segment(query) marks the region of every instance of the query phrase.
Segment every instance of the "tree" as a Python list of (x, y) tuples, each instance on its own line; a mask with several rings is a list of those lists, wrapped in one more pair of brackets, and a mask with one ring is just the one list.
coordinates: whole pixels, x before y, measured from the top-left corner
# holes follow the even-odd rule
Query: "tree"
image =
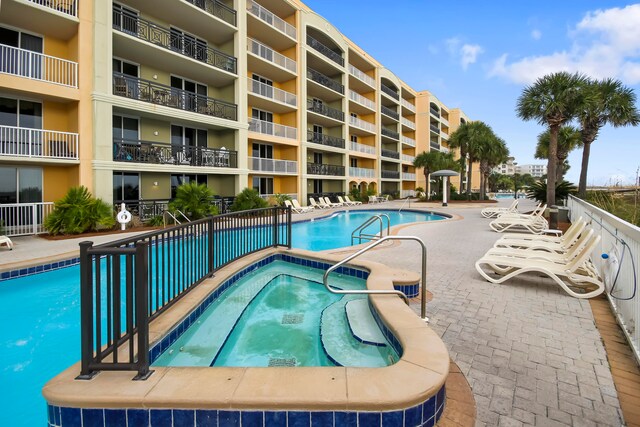
[[(469, 138), (469, 134), (470, 130), (469, 123), (465, 122), (460, 125), (454, 132), (450, 134), (448, 144), (450, 149), (459, 149), (460, 159), (459, 157), (460, 171), (460, 194), (465, 193), (464, 179), (467, 169), (467, 142)], [(470, 182), (467, 182), (467, 188), (470, 188)]]
[(558, 137), (559, 129), (574, 118), (577, 114), (580, 105), (585, 94), (580, 87), (586, 84), (588, 80), (584, 75), (577, 73), (571, 74), (567, 72), (559, 72), (546, 75), (536, 80), (533, 85), (525, 87), (517, 101), (516, 112), (519, 117), (524, 120), (535, 120), (540, 124), (549, 126), (550, 135), (547, 172), (548, 176), (547, 195), (546, 199), (549, 205), (555, 205), (555, 201)]
[(256, 209), (264, 208), (268, 206), (268, 202), (262, 198), (260, 196), (257, 190), (249, 188), (245, 188), (237, 195), (230, 209), (233, 212)]
[(199, 184), (195, 181), (183, 184), (177, 187), (176, 192), (176, 197), (170, 203), (168, 208), (172, 211), (179, 210), (185, 214), (190, 220), (194, 220), (202, 218), (208, 215), (214, 215), (218, 213), (217, 207), (211, 204), (211, 200), (213, 196), (213, 192), (208, 188), (206, 184)]
[[(580, 130), (572, 126), (562, 126), (559, 131), (558, 135), (557, 156), (557, 165), (556, 178), (557, 182), (561, 182), (569, 168), (567, 159), (570, 152), (582, 145)], [(550, 140), (550, 132), (547, 130), (538, 135), (538, 141), (535, 153), (535, 158), (540, 159), (548, 159), (548, 152)]]
[[(530, 187), (532, 185), (536, 182), (535, 178), (530, 174), (520, 174), (516, 173), (512, 176), (513, 182), (514, 194), (514, 198), (517, 198), (518, 191), (526, 187)], [(545, 189), (546, 192), (546, 186)]]
[(486, 191), (488, 177), (494, 167), (506, 161), (509, 155), (509, 151), (504, 141), (498, 137), (491, 130), (491, 135), (487, 135), (478, 145), (477, 155), (480, 162), (481, 181), (480, 186), (480, 200), (484, 200)]
[(70, 188), (65, 196), (59, 200), (55, 202), (53, 211), (47, 216), (44, 222), (44, 226), (50, 234), (54, 235), (61, 234), (79, 234), (88, 231), (94, 231), (101, 227), (110, 228), (114, 226), (115, 222), (112, 207), (102, 200), (94, 198), (86, 187), (81, 186)]
[(481, 152), (482, 142), (495, 137), (495, 135), (489, 126), (479, 120), (462, 124), (459, 128), (450, 135), (449, 143), (449, 147), (456, 148), (460, 148), (460, 157), (459, 162), (464, 175), (465, 169), (467, 174), (466, 191), (469, 197), (471, 193), (471, 184), (473, 164), (479, 162)]
[(429, 184), (429, 175), (436, 171), (444, 169), (450, 169), (457, 170), (459, 166), (453, 157), (453, 153), (445, 153), (438, 151), (421, 152), (414, 160), (413, 165), (417, 168), (424, 168), (423, 171), (427, 185)]
[(599, 130), (605, 125), (609, 124), (615, 127), (628, 126), (637, 126), (640, 122), (640, 114), (635, 106), (636, 96), (633, 89), (623, 86), (619, 80), (609, 78), (601, 81), (589, 81), (580, 88), (584, 93), (578, 113), (578, 119), (580, 123), (583, 148), (582, 164), (578, 189), (578, 195), (583, 198), (586, 196), (587, 174), (591, 143), (597, 138)]

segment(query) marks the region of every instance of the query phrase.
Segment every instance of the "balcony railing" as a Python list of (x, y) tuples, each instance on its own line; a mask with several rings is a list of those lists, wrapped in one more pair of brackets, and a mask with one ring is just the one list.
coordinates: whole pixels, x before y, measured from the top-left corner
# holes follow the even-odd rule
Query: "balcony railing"
[(212, 48), (201, 42), (197, 42), (195, 38), (185, 37), (181, 34), (176, 33), (153, 22), (125, 13), (117, 9), (113, 9), (113, 28), (119, 31), (150, 43), (222, 70), (236, 74), (237, 58)]
[(386, 170), (382, 170), (381, 173), (381, 178), (386, 179), (400, 179), (400, 172), (396, 171)]
[(249, 166), (251, 170), (255, 171), (279, 173), (288, 174), (297, 174), (298, 169), (297, 164), (298, 166), (298, 161), (280, 160), (265, 158), (249, 157)]
[(440, 144), (436, 142), (430, 141), (430, 147), (433, 151), (434, 150), (440, 151), (441, 149), (441, 148)]
[(54, 208), (54, 202), (37, 202), (35, 203), (20, 203), (0, 204), (0, 218), (2, 220), (6, 236), (14, 236), (40, 234), (46, 232), (43, 225), (44, 220)]
[(345, 175), (345, 167), (340, 165), (323, 164), (315, 163), (307, 163), (307, 173), (313, 175), (343, 176)]
[(153, 164), (211, 167), (233, 168), (237, 168), (237, 151), (210, 148), (186, 145), (176, 145), (165, 143), (137, 140), (114, 139), (113, 146), (113, 161)]
[(415, 105), (411, 103), (407, 100), (403, 98), (401, 98), (401, 105), (411, 111), (415, 113), (416, 109)]
[(351, 141), (350, 144), (350, 150), (369, 154), (375, 154), (376, 152), (375, 147)]
[(400, 98), (399, 93), (397, 92), (393, 89), (383, 84), (381, 84), (381, 89), (384, 93), (397, 100), (401, 99)]
[(282, 125), (275, 123), (252, 118), (249, 122), (249, 131), (250, 131), (273, 136), (291, 139), (297, 139), (297, 128), (288, 126)]
[(274, 87), (258, 81), (248, 77), (248, 86), (251, 93), (265, 97), (270, 99), (296, 107), (297, 105), (297, 96), (294, 94)]
[(398, 159), (400, 159), (400, 153), (396, 151), (385, 149), (381, 149), (381, 155), (384, 157)]
[(412, 129), (415, 129), (415, 122), (412, 121), (404, 117), (403, 116), (400, 120), (402, 124)]
[(370, 86), (375, 88), (375, 80), (371, 77), (351, 64), (349, 64), (349, 73)]
[(440, 151), (442, 151), (444, 153), (449, 153), (450, 151), (450, 149), (446, 147), (442, 146), (440, 147)]
[(237, 18), (236, 16), (237, 14), (235, 10), (218, 1), (214, 0), (185, 0), (190, 3), (212, 15), (219, 18), (224, 21), (236, 27)]
[(381, 106), (381, 112), (386, 115), (397, 120), (399, 119), (399, 114), (395, 111), (387, 107), (383, 106)]
[(138, 78), (119, 73), (113, 73), (113, 94), (128, 98), (152, 103), (182, 110), (195, 112), (206, 115), (231, 120), (237, 120), (237, 108), (236, 104), (230, 103), (169, 86)]
[(350, 90), (349, 93), (349, 98), (354, 101), (369, 108), (373, 110), (375, 110), (376, 105), (375, 102), (367, 98), (352, 90)]
[(308, 35), (307, 38), (307, 44), (315, 50), (339, 65), (344, 66), (344, 60), (342, 56), (323, 44), (319, 41)]
[(341, 94), (344, 94), (344, 85), (323, 74), (318, 71), (308, 68), (307, 71), (307, 77), (313, 81), (320, 84)]
[(440, 111), (433, 107), (430, 107), (430, 113), (437, 117), (440, 117)]
[(297, 40), (297, 33), (296, 28), (260, 5), (252, 0), (247, 0), (247, 9), (250, 13), (266, 23), (292, 38)]
[(344, 112), (332, 107), (330, 107), (322, 103), (316, 101), (312, 99), (307, 99), (307, 110), (326, 116), (339, 121), (344, 121)]
[(77, 17), (77, 2), (73, 0), (27, 0), (36, 4), (53, 9), (58, 11), (72, 16)]
[(293, 60), (275, 51), (271, 48), (253, 39), (249, 38), (247, 40), (247, 47), (248, 51), (272, 63), (295, 73), (297, 69), (296, 61)]
[(413, 164), (414, 161), (416, 157), (411, 155), (403, 154), (401, 156), (402, 161), (408, 162)]
[(382, 127), (381, 130), (382, 135), (393, 139), (399, 140), (400, 134), (397, 132), (384, 127)]
[(8, 126), (0, 126), (0, 156), (11, 156), (32, 158), (78, 160), (78, 134), (74, 133), (37, 129)]
[(345, 140), (342, 138), (328, 135), (311, 131), (307, 131), (307, 142), (310, 142), (332, 147), (341, 148), (345, 148)]
[(375, 169), (362, 168), (356, 167), (350, 167), (349, 170), (349, 177), (370, 178), (375, 178)]
[(416, 196), (415, 190), (401, 190), (401, 198), (414, 197)]
[(415, 173), (411, 173), (403, 172), (402, 175), (402, 180), (413, 181), (417, 180), (416, 179), (416, 175)]
[(403, 135), (402, 137), (401, 135), (401, 142), (407, 145), (414, 147), (416, 146), (416, 140), (414, 139)]
[(430, 127), (431, 131), (437, 133), (435, 134), (440, 134), (440, 130), (438, 126), (436, 125), (430, 125)]
[(2, 44), (0, 44), (0, 73), (8, 74), (70, 87), (78, 88), (78, 78), (77, 73), (78, 63), (31, 51)]
[(350, 124), (354, 126), (371, 132), (375, 132), (376, 129), (375, 124), (366, 121), (358, 118), (356, 117), (350, 116)]

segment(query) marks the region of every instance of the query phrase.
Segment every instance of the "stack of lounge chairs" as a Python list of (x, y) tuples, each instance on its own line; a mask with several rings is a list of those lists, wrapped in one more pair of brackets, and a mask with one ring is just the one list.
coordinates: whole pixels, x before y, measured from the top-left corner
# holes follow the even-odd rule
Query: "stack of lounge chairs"
[(486, 218), (493, 218), (497, 217), (502, 214), (507, 213), (519, 213), (517, 208), (519, 200), (515, 199), (509, 207), (488, 207), (481, 210), (481, 215)]
[(287, 200), (284, 201), (286, 207), (291, 207), (291, 210), (295, 213), (307, 213), (312, 211), (315, 209), (312, 207), (305, 207), (301, 206), (297, 199), (292, 199), (291, 201)]
[(311, 196), (309, 199), (309, 204), (311, 208), (320, 209), (327, 209), (337, 207), (362, 205), (362, 202), (358, 201), (353, 201), (347, 196), (337, 196), (338, 202), (333, 202), (327, 197), (318, 197), (317, 200)]
[(549, 231), (549, 225), (547, 221), (543, 216), (547, 206), (546, 205), (540, 205), (530, 214), (521, 214), (518, 212), (506, 212), (498, 215), (489, 225), (491, 229), (497, 232), (514, 231), (519, 231), (537, 234), (553, 232), (554, 233), (559, 232), (555, 230)]

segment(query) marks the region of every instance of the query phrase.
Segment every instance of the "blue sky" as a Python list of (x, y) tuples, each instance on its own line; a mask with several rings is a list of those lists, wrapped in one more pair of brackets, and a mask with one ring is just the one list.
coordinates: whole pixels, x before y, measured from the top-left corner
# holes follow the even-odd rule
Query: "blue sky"
[[(640, 99), (640, 4), (601, 0), (542, 0), (522, 2), (462, 0), (455, 2), (412, 0), (389, 1), (373, 0), (306, 0), (306, 4), (329, 21), (344, 34), (416, 90), (429, 90), (450, 108), (461, 107), (470, 119), (485, 121), (505, 140), (517, 162), (521, 164), (545, 162), (533, 158), (537, 135), (545, 129), (536, 123), (520, 121), (514, 113), (515, 103), (523, 88), (542, 75), (556, 71), (579, 71), (596, 78), (615, 77), (633, 89)], [(640, 163), (640, 127), (613, 128), (606, 126), (592, 146), (588, 180), (589, 184), (633, 183)], [(571, 168), (566, 176), (571, 181), (577, 183), (580, 171), (581, 150), (572, 153), (569, 159)]]

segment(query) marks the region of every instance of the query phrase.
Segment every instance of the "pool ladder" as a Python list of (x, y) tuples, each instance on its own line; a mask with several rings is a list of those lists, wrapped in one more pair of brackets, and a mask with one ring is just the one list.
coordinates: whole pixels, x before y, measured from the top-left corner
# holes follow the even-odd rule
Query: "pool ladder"
[(362, 294), (375, 295), (386, 294), (397, 295), (401, 297), (408, 306), (409, 304), (409, 299), (403, 292), (396, 290), (353, 290), (337, 289), (330, 286), (328, 282), (329, 275), (334, 271), (341, 266), (385, 242), (391, 240), (411, 240), (416, 241), (420, 244), (422, 252), (421, 285), (421, 317), (425, 322), (429, 322), (426, 313), (426, 271), (427, 251), (425, 243), (420, 238), (413, 236), (386, 236), (380, 238), (369, 245), (350, 255), (329, 268), (323, 275), (323, 284), (328, 291), (335, 294)]
[(177, 209), (176, 210), (176, 214), (178, 215), (175, 215), (168, 210), (163, 211), (163, 223), (165, 228), (167, 224), (166, 215), (167, 217), (167, 215), (172, 218), (175, 224), (181, 226), (182, 222), (178, 220), (177, 216), (180, 216), (186, 220), (186, 222), (190, 222), (190, 219), (181, 211)]
[[(377, 240), (383, 237), (383, 232), (384, 224), (382, 218), (386, 218), (386, 223), (387, 237), (390, 233), (390, 217), (386, 214), (376, 214), (371, 217), (353, 231), (351, 235), (351, 245), (354, 245), (354, 242), (357, 238), (360, 245), (363, 239), (368, 240)], [(364, 229), (376, 221), (379, 222), (380, 230), (378, 234), (369, 234), (363, 233)]]

